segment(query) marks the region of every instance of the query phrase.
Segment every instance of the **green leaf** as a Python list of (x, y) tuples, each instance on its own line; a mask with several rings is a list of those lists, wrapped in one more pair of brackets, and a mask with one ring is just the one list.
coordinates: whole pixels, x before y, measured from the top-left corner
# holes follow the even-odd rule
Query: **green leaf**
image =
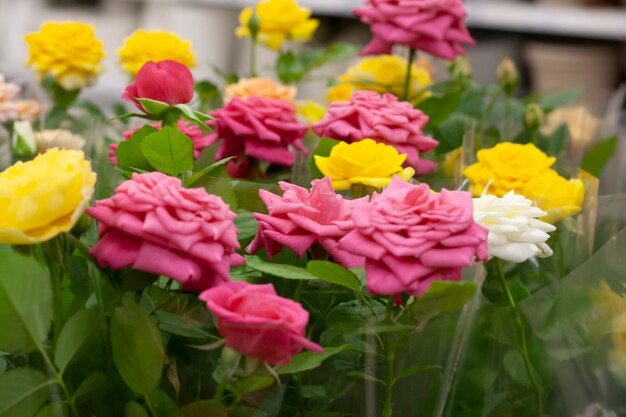
[(279, 365), (274, 368), (277, 374), (281, 375), (297, 373), (308, 371), (316, 368), (320, 366), (322, 362), (344, 350), (353, 350), (355, 346), (349, 345), (344, 345), (337, 347), (325, 347), (323, 352), (313, 352), (307, 351), (294, 356), (289, 364)]
[(54, 417), (65, 416), (67, 415), (65, 410), (66, 408), (61, 400), (56, 402), (51, 403), (40, 409), (34, 417)]
[(538, 147), (543, 151), (549, 155), (559, 155), (564, 148), (569, 133), (567, 125), (563, 124), (549, 137), (545, 138), (541, 138), (539, 142)]
[(310, 170), (313, 178), (323, 178), (324, 176), (321, 172), (317, 166), (315, 162), (315, 156), (327, 157), (330, 155), (332, 148), (340, 142), (340, 141), (328, 138), (322, 138), (319, 142), (318, 146), (312, 154), (310, 158), (309, 165)]
[(149, 125), (145, 125), (134, 133), (128, 140), (120, 143), (117, 151), (118, 167), (123, 170), (127, 170), (131, 171), (135, 169), (146, 171), (152, 171), (154, 169), (145, 157), (142, 148), (142, 142), (145, 137), (158, 131), (159, 130)]
[(0, 376), (0, 416), (5, 417), (31, 417), (35, 414), (48, 398), (48, 390), (53, 381), (48, 380), (44, 374), (36, 370), (25, 368), (19, 368), (6, 373)]
[(300, 57), (290, 51), (286, 52), (282, 52), (279, 56), (276, 63), (276, 71), (279, 78), (283, 83), (288, 84), (300, 81), (306, 73), (307, 69)]
[[(452, 89), (441, 95), (436, 94), (429, 98), (417, 104), (416, 107), (429, 116), (429, 122), (427, 126), (430, 129), (434, 129), (449, 118), (459, 105), (462, 99), (463, 91), (454, 84), (447, 83), (443, 83), (440, 85), (451, 85)], [(431, 87), (436, 88), (437, 84)]]
[(436, 154), (439, 155), (447, 153), (462, 146), (464, 137), (467, 129), (467, 116), (456, 113), (438, 126), (436, 136), (439, 144), (435, 150)]
[(246, 256), (246, 265), (250, 268), (267, 274), (286, 279), (295, 280), (315, 280), (318, 278), (305, 269), (286, 264), (271, 263), (264, 261), (257, 256), (250, 256)]
[(232, 388), (236, 395), (240, 398), (244, 396), (249, 393), (254, 392), (267, 387), (273, 384), (276, 380), (266, 372), (262, 374), (253, 374), (244, 378), (239, 379), (232, 384)]
[(366, 326), (371, 322), (375, 322), (384, 316), (385, 306), (374, 300), (370, 301), (372, 309), (369, 308), (359, 300), (351, 300), (353, 301), (344, 302), (338, 305), (331, 310), (326, 317), (326, 324), (328, 328), (341, 333), (351, 333)]
[(368, 381), (378, 383), (384, 385), (386, 385), (384, 381), (363, 371), (359, 370), (354, 370), (347, 372), (347, 376), (354, 378), (362, 379)]
[(176, 176), (187, 170), (192, 170), (194, 166), (194, 157), (193, 141), (187, 136), (176, 129), (169, 126), (166, 126), (159, 131), (145, 137), (142, 143), (142, 148), (144, 156), (153, 167), (160, 171), (169, 175)]
[(596, 177), (599, 177), (607, 164), (614, 155), (617, 145), (618, 138), (614, 135), (609, 138), (594, 144), (586, 153), (581, 164), (581, 168)]
[(544, 96), (539, 102), (540, 105), (544, 111), (550, 111), (557, 107), (565, 106), (575, 101), (583, 94), (584, 90), (582, 89), (574, 89)]
[(315, 64), (318, 67), (326, 64), (332, 62), (341, 61), (353, 58), (359, 51), (360, 47), (349, 43), (338, 42), (332, 44), (328, 46), (323, 55)]
[(204, 176), (215, 170), (215, 169), (225, 165), (230, 161), (237, 158), (235, 157), (229, 157), (218, 161), (203, 169), (195, 173), (190, 177), (186, 180), (184, 186), (187, 188), (189, 188), (196, 182)]
[(171, 417), (175, 415), (178, 411), (178, 407), (174, 401), (166, 394), (162, 391), (157, 389), (151, 393), (148, 397), (150, 402), (151, 408), (154, 411), (155, 415), (154, 417)]
[(73, 399), (76, 404), (79, 404), (90, 397), (94, 392), (106, 390), (108, 383), (107, 377), (104, 373), (100, 371), (96, 371), (83, 380), (75, 391), (73, 395)]
[(143, 406), (136, 402), (130, 402), (126, 403), (125, 408), (125, 417), (149, 417), (148, 413)]
[(472, 282), (464, 282), (434, 281), (427, 292), (416, 300), (411, 306), (411, 313), (418, 317), (425, 318), (429, 318), (459, 309), (465, 305), (473, 296), (476, 290), (476, 284)]
[(113, 359), (125, 383), (133, 390), (142, 395), (147, 395), (155, 389), (160, 381), (164, 363), (166, 359), (162, 340), (155, 323), (145, 311), (137, 304), (124, 296), (121, 306), (116, 307), (111, 317), (110, 336), (113, 355)]
[(202, 329), (202, 323), (189, 317), (182, 316), (162, 310), (158, 310), (155, 315), (159, 318), (158, 325), (160, 330), (167, 333), (184, 337), (205, 339), (211, 335)]
[(307, 270), (321, 280), (337, 285), (348, 288), (358, 293), (361, 293), (361, 284), (357, 276), (351, 271), (335, 263), (326, 261), (312, 261), (307, 264)]
[(84, 309), (79, 311), (74, 315), (68, 319), (61, 332), (55, 348), (54, 362), (58, 367), (62, 375), (65, 369), (81, 348), (90, 338), (95, 333), (99, 326), (98, 316), (95, 311)]
[(234, 222), (236, 226), (239, 231), (238, 237), (239, 241), (243, 241), (251, 238), (255, 236), (257, 232), (258, 227), (258, 223), (252, 213), (247, 211), (241, 210), (237, 210), (237, 217)]
[(137, 98), (137, 100), (143, 107), (147, 113), (154, 115), (159, 115), (169, 109), (171, 107), (166, 103), (146, 98)]
[(216, 401), (198, 401), (186, 405), (179, 413), (174, 417), (228, 417), (228, 410), (222, 405)]
[(0, 350), (11, 352), (22, 352), (26, 353), (36, 349), (47, 337), (51, 322), (52, 312), (52, 291), (48, 271), (33, 259), (13, 252), (0, 252)]
[(441, 370), (441, 366), (429, 365), (420, 365), (404, 369), (398, 373), (393, 382), (393, 384), (402, 379), (413, 375), (419, 373), (429, 371), (435, 369)]
[(182, 111), (182, 117), (189, 121), (197, 124), (201, 128), (206, 131), (210, 130), (206, 123), (208, 120), (212, 120), (214, 118), (207, 114), (197, 111), (195, 111), (185, 104), (179, 104), (174, 106), (174, 107)]
[(326, 388), (322, 385), (307, 385), (303, 386), (302, 385), (301, 394), (303, 398), (321, 398), (326, 396)]

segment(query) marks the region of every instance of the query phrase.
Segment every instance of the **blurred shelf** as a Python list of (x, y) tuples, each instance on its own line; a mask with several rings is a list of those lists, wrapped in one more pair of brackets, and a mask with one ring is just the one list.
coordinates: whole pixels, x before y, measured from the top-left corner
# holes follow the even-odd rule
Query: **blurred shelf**
[[(626, 8), (608, 8), (573, 6), (556, 6), (527, 2), (520, 2), (500, 0), (476, 0), (467, 2), (468, 17), (467, 24), (470, 28), (489, 29), (511, 32), (546, 34), (579, 38), (626, 41)], [(363, 0), (300, 0), (299, 3), (312, 9), (316, 14), (331, 16), (352, 16), (352, 10), (363, 4)], [(236, 9), (255, 4), (255, 0), (180, 0), (176, 2), (201, 5), (209, 5)]]

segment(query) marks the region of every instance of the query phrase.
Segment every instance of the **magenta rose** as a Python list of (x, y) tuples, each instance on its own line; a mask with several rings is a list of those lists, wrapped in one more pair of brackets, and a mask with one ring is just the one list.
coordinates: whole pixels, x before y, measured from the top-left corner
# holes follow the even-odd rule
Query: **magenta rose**
[(157, 172), (133, 174), (132, 179), (122, 183), (111, 198), (96, 201), (96, 207), (88, 209), (87, 213), (99, 222), (99, 240), (90, 252), (102, 267), (109, 267), (115, 270), (128, 267), (158, 275), (164, 275), (183, 284), (184, 290), (203, 290), (230, 280), (229, 270), (231, 266), (238, 266), (244, 264), (244, 258), (234, 252), (240, 247), (237, 238), (238, 232), (232, 221), (236, 216), (218, 196), (210, 195), (202, 188), (184, 189), (179, 179)]
[(269, 214), (254, 213), (254, 217), (258, 220), (259, 225), (256, 237), (246, 249), (250, 253), (255, 253), (264, 246), (269, 258), (281, 251), (284, 245), (301, 256), (317, 242), (331, 255), (334, 261), (348, 267), (364, 266), (364, 259), (338, 247), (337, 241), (347, 234), (347, 229), (342, 229), (336, 222), (346, 222), (350, 220), (350, 214), (353, 208), (366, 204), (367, 198), (352, 200), (346, 200), (334, 191), (330, 179), (326, 177), (320, 180), (313, 180), (311, 191), (289, 183), (281, 182), (280, 187), (284, 192), (282, 197), (264, 190), (259, 190), (259, 195), (267, 207)]
[(308, 313), (300, 304), (277, 295), (272, 284), (254, 285), (243, 282), (230, 282), (203, 292), (199, 298), (207, 303), (207, 307), (216, 318), (218, 329), (225, 341), (225, 345), (245, 355), (258, 358), (272, 365), (289, 363), (292, 357), (301, 352), (303, 348), (322, 353), (322, 347), (306, 339), (305, 332), (309, 317)]
[(254, 159), (284, 166), (289, 166), (293, 164), (295, 156), (290, 146), (305, 152), (307, 151), (301, 141), (309, 127), (298, 122), (293, 104), (280, 100), (257, 97), (251, 97), (244, 100), (237, 98), (233, 98), (222, 108), (212, 112), (215, 126), (214, 138), (223, 140), (216, 154), (217, 159), (235, 156), (245, 159), (249, 157)]
[(323, 120), (315, 125), (313, 129), (318, 136), (332, 138), (350, 143), (370, 138), (378, 142), (393, 146), (401, 153), (407, 154), (407, 164), (415, 169), (418, 174), (431, 173), (437, 166), (434, 162), (420, 158), (420, 154), (431, 151), (438, 145), (438, 141), (424, 135), (423, 130), (427, 124), (429, 119), (422, 111), (413, 108), (412, 103), (400, 101), (392, 94), (381, 94), (371, 91), (359, 91), (354, 93), (348, 102), (335, 102), (331, 103)]
[(473, 201), (469, 192), (443, 190), (434, 195), (426, 184), (413, 185), (395, 177), (387, 188), (380, 194), (375, 193), (369, 204), (356, 207), (352, 210), (352, 224), (348, 225), (352, 230), (338, 242), (342, 249), (366, 258), (365, 267), (368, 288), (372, 294), (395, 295), (404, 292), (418, 297), (428, 290), (432, 282), (438, 280), (460, 280), (462, 268), (470, 266), (474, 260), (485, 261), (489, 259), (487, 244), (488, 230), (473, 221)]
[(166, 103), (171, 106), (179, 104), (185, 104), (192, 101), (194, 94), (194, 83), (192, 74), (186, 66), (178, 62), (170, 60), (156, 62), (148, 61), (142, 66), (137, 75), (134, 83), (127, 86), (122, 96), (123, 99), (134, 104), (142, 111), (147, 112), (137, 100), (137, 98), (142, 98), (154, 100)]
[[(211, 134), (205, 134), (199, 126), (186, 120), (179, 120), (177, 124), (179, 130), (184, 134), (192, 139), (194, 147), (194, 157), (197, 158), (201, 155), (203, 149), (211, 145), (212, 138)], [(117, 155), (118, 143), (113, 143), (109, 145), (107, 153), (110, 165), (117, 166), (118, 164)], [(127, 140), (138, 130), (143, 126), (139, 126), (131, 130), (125, 131), (122, 133), (123, 137)], [(152, 124), (151, 126), (157, 129), (161, 129), (161, 123)]]
[(464, 54), (463, 44), (471, 45), (475, 44), (465, 25), (466, 11), (462, 0), (366, 0), (365, 6), (355, 9), (354, 14), (359, 17), (363, 23), (369, 24), (374, 36), (372, 40), (360, 53), (364, 55), (390, 54), (394, 44), (404, 45), (414, 49), (423, 51), (447, 60), (453, 60), (456, 56)]

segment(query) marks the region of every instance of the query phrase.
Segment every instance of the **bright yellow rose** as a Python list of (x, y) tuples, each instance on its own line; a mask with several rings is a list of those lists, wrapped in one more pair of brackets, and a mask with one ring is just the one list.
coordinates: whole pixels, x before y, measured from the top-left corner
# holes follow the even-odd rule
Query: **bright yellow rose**
[(197, 65), (194, 53), (191, 48), (191, 42), (182, 39), (175, 33), (164, 31), (157, 31), (137, 30), (133, 34), (126, 38), (122, 47), (118, 49), (119, 60), (125, 70), (134, 77), (142, 66), (148, 61), (152, 61), (156, 62), (166, 60), (171, 60), (176, 61), (190, 68)]
[(407, 181), (415, 174), (414, 168), (403, 168), (402, 165), (406, 159), (407, 154), (399, 154), (394, 147), (378, 143), (370, 138), (350, 144), (341, 142), (332, 148), (330, 157), (315, 156), (316, 165), (323, 175), (331, 178), (334, 190), (349, 190), (353, 184), (361, 184), (378, 188), (386, 186), (390, 183), (394, 174)]
[[(278, 50), (284, 41), (288, 40), (293, 41), (309, 41), (319, 25), (319, 20), (311, 18), (311, 13), (310, 9), (299, 6), (295, 0), (266, 0), (257, 4), (255, 10), (260, 22), (260, 28), (258, 34), (258, 40), (263, 44), (273, 49)], [(236, 31), (237, 36), (242, 37), (250, 37), (251, 35), (248, 25), (250, 19), (253, 14), (253, 9), (250, 7), (243, 9), (239, 17), (240, 25)]]
[(94, 190), (96, 175), (91, 169), (91, 165), (84, 157), (83, 151), (61, 150), (54, 148), (28, 162), (18, 162), (0, 174), (0, 244), (31, 244), (47, 241), (60, 233), (70, 231), (88, 205)]
[(293, 102), (297, 93), (297, 88), (276, 83), (268, 78), (249, 78), (240, 80), (235, 84), (231, 84), (225, 87), (226, 98), (231, 99), (235, 97), (242, 99), (246, 99), (251, 96), (255, 96), (272, 99), (277, 99), (289, 102)]
[(324, 117), (327, 111), (325, 107), (314, 101), (304, 101), (296, 103), (296, 110), (298, 115), (305, 119), (308, 124), (314, 124), (320, 122)]
[(494, 148), (480, 150), (477, 154), (478, 162), (465, 169), (464, 174), (470, 183), (470, 191), (476, 196), (480, 196), (490, 182), (488, 193), (500, 197), (512, 190), (522, 195), (527, 182), (547, 172), (556, 161), (554, 157), (550, 157), (532, 144), (518, 144), (507, 142), (497, 144)]
[[(399, 97), (403, 95), (407, 68), (407, 60), (395, 55), (381, 55), (363, 58), (357, 65), (350, 67), (346, 73), (338, 77), (338, 84), (330, 88), (327, 93), (328, 102), (341, 101), (348, 101), (353, 93), (359, 90), (368, 90), (383, 93), (391, 93)], [(431, 94), (423, 90), (432, 82), (429, 64), (425, 61), (420, 61), (420, 65), (412, 64), (411, 81), (409, 93), (409, 101), (417, 102), (426, 98)]]
[(24, 38), (29, 48), (29, 58), (27, 64), (33, 67), (41, 77), (52, 76), (57, 83), (66, 90), (75, 90), (95, 83), (98, 75), (102, 72), (103, 68), (101, 61), (105, 56), (103, 43), (95, 37), (94, 28), (90, 25), (78, 22), (67, 22), (63, 23), (49, 22), (43, 24), (38, 32), (29, 34)]
[(568, 180), (560, 175), (555, 171), (550, 169), (544, 173), (532, 179), (526, 184), (522, 193), (527, 198), (532, 200), (540, 208), (548, 213), (549, 215), (540, 219), (550, 224), (573, 215), (579, 212), (584, 198), (585, 188), (582, 180), (578, 179), (572, 179)]

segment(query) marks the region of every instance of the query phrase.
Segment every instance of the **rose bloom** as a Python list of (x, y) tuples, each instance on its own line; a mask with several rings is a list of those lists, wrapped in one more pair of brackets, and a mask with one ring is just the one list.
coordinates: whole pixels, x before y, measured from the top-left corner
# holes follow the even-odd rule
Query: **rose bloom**
[(225, 94), (228, 101), (235, 97), (242, 99), (246, 99), (250, 97), (255, 96), (271, 99), (277, 99), (293, 103), (297, 92), (295, 87), (278, 84), (267, 78), (249, 78), (240, 80), (236, 83), (225, 86)]
[[(203, 150), (211, 144), (212, 139), (210, 134), (205, 134), (199, 126), (194, 123), (184, 120), (180, 120), (176, 123), (179, 130), (193, 141), (194, 149), (194, 158), (199, 158)], [(118, 166), (117, 151), (120, 143), (111, 143), (107, 152), (109, 163), (113, 166)], [(138, 130), (143, 126), (139, 126), (134, 129), (123, 132), (123, 137), (127, 140)], [(157, 129), (161, 129), (161, 123), (152, 124), (151, 126)]]
[(354, 14), (359, 17), (363, 23), (369, 24), (374, 36), (371, 42), (360, 52), (364, 55), (390, 54), (394, 45), (404, 45), (410, 48), (426, 52), (446, 60), (452, 60), (458, 55), (464, 55), (463, 44), (471, 45), (475, 44), (465, 25), (466, 11), (462, 0), (366, 0), (365, 5), (354, 10)]
[(436, 164), (431, 161), (420, 159), (420, 153), (425, 153), (430, 151), (438, 145), (438, 141), (424, 135), (423, 130), (427, 125), (429, 118), (421, 111), (415, 108), (408, 102), (401, 102), (394, 96), (390, 94), (381, 95), (375, 92), (367, 91), (359, 91), (354, 94), (348, 102), (339, 102), (331, 103), (324, 119), (312, 128), (318, 136), (332, 138), (350, 143), (370, 138), (377, 142), (392, 146), (402, 153), (407, 155), (407, 164), (415, 169), (420, 174), (432, 172), (436, 168)]
[(17, 112), (17, 119), (20, 120), (32, 122), (42, 116), (43, 110), (41, 103), (35, 100), (16, 100), (12, 103), (15, 108)]
[(184, 40), (173, 32), (161, 31), (137, 30), (124, 40), (124, 44), (118, 50), (119, 60), (123, 67), (131, 76), (135, 77), (143, 65), (147, 62), (151, 61), (155, 62), (167, 60), (172, 60), (180, 63), (190, 68), (197, 65), (194, 53), (191, 47), (191, 42)]
[(370, 203), (356, 207), (352, 211), (352, 221), (344, 226), (351, 230), (339, 242), (340, 248), (366, 258), (365, 267), (368, 288), (372, 294), (393, 295), (405, 293), (418, 297), (429, 289), (433, 280), (460, 280), (462, 268), (471, 266), (474, 260), (483, 261), (488, 260), (487, 239), (488, 230), (474, 223), (472, 215), (472, 199), (470, 193), (444, 190), (440, 193), (432, 193), (427, 184), (411, 185), (396, 176), (389, 186), (380, 194), (374, 193)]
[(245, 249), (250, 253), (255, 253), (264, 247), (270, 259), (285, 246), (301, 256), (317, 242), (331, 255), (334, 261), (346, 267), (355, 267), (363, 265), (364, 260), (338, 247), (337, 241), (347, 233), (335, 223), (350, 221), (350, 213), (353, 208), (366, 203), (367, 198), (352, 200), (345, 200), (341, 195), (335, 194), (330, 179), (326, 177), (320, 180), (314, 180), (310, 191), (301, 187), (284, 182), (279, 184), (284, 193), (279, 196), (264, 190), (259, 190), (259, 196), (268, 209), (269, 214), (253, 213), (259, 223), (257, 235), (250, 245)]
[(236, 156), (241, 158), (250, 157), (263, 161), (284, 166), (289, 166), (293, 164), (295, 156), (290, 147), (292, 146), (304, 152), (308, 151), (301, 142), (309, 127), (298, 122), (293, 104), (280, 100), (263, 98), (253, 96), (245, 100), (235, 98), (230, 101), (222, 108), (212, 112), (216, 129), (213, 135), (214, 140), (221, 139), (222, 141), (216, 155), (217, 160), (232, 156)]
[(554, 223), (580, 212), (585, 193), (585, 187), (582, 179), (567, 179), (561, 176), (555, 170), (549, 170), (544, 173), (534, 178), (527, 182), (522, 193), (526, 197), (530, 199), (539, 207), (548, 214), (540, 220), (550, 223)]
[(238, 266), (244, 263), (244, 258), (234, 252), (239, 246), (236, 229), (233, 222), (235, 215), (220, 197), (208, 194), (203, 188), (186, 189), (182, 187), (180, 179), (168, 176), (159, 172), (132, 175), (132, 179), (122, 183), (111, 198), (96, 201), (96, 207), (88, 210), (88, 214), (99, 222), (99, 240), (90, 252), (102, 267), (108, 267), (112, 269), (131, 268), (158, 275), (164, 275), (183, 284), (185, 290), (202, 290), (230, 281), (229, 271), (231, 266)]
[(589, 145), (596, 136), (600, 126), (600, 120), (584, 107), (574, 106), (575, 107), (559, 108), (549, 114), (544, 125), (541, 129), (541, 134), (545, 136), (552, 136), (563, 124), (567, 125), (569, 134), (572, 140), (572, 144), (575, 149), (580, 149)]
[(194, 93), (194, 82), (192, 74), (187, 67), (182, 64), (175, 61), (167, 60), (166, 61), (154, 62), (150, 61), (145, 63), (138, 72), (134, 83), (127, 86), (122, 96), (123, 99), (134, 104), (142, 111), (147, 113), (143, 106), (137, 101), (138, 98), (156, 100), (167, 104), (171, 106), (188, 103), (193, 99)]
[(53, 148), (67, 149), (82, 150), (85, 145), (85, 141), (82, 136), (74, 134), (67, 130), (58, 129), (54, 130), (46, 130), (35, 132), (35, 138), (39, 152), (42, 153), (46, 152), (48, 149)]
[(378, 188), (387, 186), (391, 181), (393, 176), (396, 175), (405, 180), (412, 178), (415, 173), (415, 169), (401, 167), (407, 158), (407, 154), (399, 154), (395, 148), (381, 143), (377, 143), (371, 139), (364, 140), (348, 144), (342, 141), (333, 147), (329, 157), (315, 156), (315, 163), (324, 176), (329, 177), (335, 190), (349, 190), (353, 184), (360, 184)]
[(226, 345), (246, 356), (254, 357), (273, 365), (290, 363), (292, 357), (306, 349), (317, 352), (323, 352), (322, 347), (306, 339), (306, 327), (310, 314), (299, 304), (289, 299), (278, 296), (272, 284), (254, 285), (244, 282), (230, 282), (203, 292), (199, 298), (207, 303), (207, 307), (216, 318), (218, 330), (223, 337)]
[(81, 151), (52, 149), (28, 162), (18, 162), (0, 174), (0, 244), (33, 244), (47, 241), (61, 233), (70, 231), (76, 223), (88, 205), (94, 190), (96, 175)]
[(24, 37), (29, 49), (29, 58), (27, 64), (33, 67), (40, 77), (52, 76), (57, 84), (66, 90), (74, 90), (94, 84), (98, 75), (104, 70), (101, 61), (105, 56), (103, 43), (95, 37), (93, 26), (78, 22), (67, 22), (63, 23), (47, 22), (42, 25), (39, 32), (29, 34)]
[[(403, 95), (408, 63), (406, 59), (395, 55), (381, 55), (362, 58), (359, 63), (349, 68), (346, 73), (337, 77), (337, 84), (329, 89), (327, 93), (328, 102), (343, 101), (348, 101), (355, 92), (361, 90), (375, 91), (381, 93), (391, 93), (398, 97)], [(411, 76), (408, 96), (410, 102), (418, 102), (431, 95), (424, 89), (432, 83), (433, 76), (428, 61), (423, 60), (418, 64), (412, 64)]]
[(489, 183), (488, 193), (501, 197), (513, 190), (521, 194), (526, 183), (542, 174), (546, 173), (555, 162), (555, 158), (549, 156), (532, 144), (519, 144), (507, 142), (502, 142), (492, 148), (479, 150), (477, 154), (478, 162), (465, 169), (464, 174), (470, 183), (472, 193), (476, 196), (481, 196)]
[[(256, 4), (255, 10), (260, 22), (258, 37), (259, 42), (273, 49), (279, 50), (284, 41), (309, 41), (319, 25), (319, 20), (311, 18), (311, 13), (310, 9), (299, 6), (295, 0), (266, 0)], [(237, 37), (250, 37), (251, 35), (248, 25), (253, 12), (252, 7), (246, 7), (241, 13), (239, 17), (240, 25), (236, 31)]]
[(547, 257), (552, 256), (553, 252), (546, 242), (549, 238), (548, 232), (555, 231), (555, 227), (537, 219), (543, 217), (548, 213), (532, 205), (532, 201), (511, 191), (502, 197), (487, 195), (474, 199), (473, 217), (476, 222), (489, 230), (488, 243), (490, 257), (496, 257), (510, 262), (521, 263), (533, 257)]
[(0, 74), (0, 124), (17, 119), (18, 117), (18, 111), (14, 105), (13, 98), (19, 93), (20, 89), (18, 85), (11, 83), (7, 83), (5, 80), (4, 75)]

